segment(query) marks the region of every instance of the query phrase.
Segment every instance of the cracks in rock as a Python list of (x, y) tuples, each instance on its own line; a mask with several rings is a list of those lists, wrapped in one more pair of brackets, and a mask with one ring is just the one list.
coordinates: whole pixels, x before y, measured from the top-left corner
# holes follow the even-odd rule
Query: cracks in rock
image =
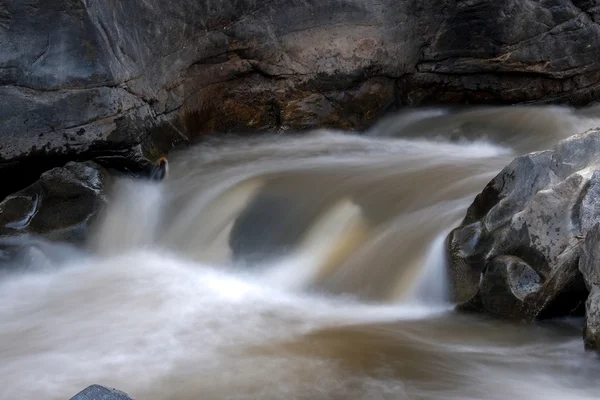
[[(454, 76), (469, 76), (492, 75), (518, 76), (531, 77), (540, 77), (550, 79), (558, 80), (562, 80), (561, 78), (557, 78), (549, 76), (539, 72), (531, 71), (514, 71), (516, 70), (508, 71), (489, 70), (467, 71), (434, 71), (420, 70), (420, 66), (423, 65), (436, 64), (426, 62), (417, 64), (417, 68), (415, 74), (407, 74), (410, 75), (417, 75), (421, 74), (425, 75)], [(562, 79), (568, 79), (567, 77)]]
[(73, 130), (78, 128), (82, 128), (93, 124), (106, 122), (110, 123), (120, 118), (131, 114), (131, 113), (144, 107), (146, 105), (140, 105), (142, 106), (132, 107), (121, 111), (114, 114), (102, 116), (88, 120), (82, 123), (70, 126), (60, 127), (60, 131)]
[(251, 67), (253, 72), (259, 75), (268, 79), (283, 79), (296, 76), (298, 77), (315, 76), (318, 74), (314, 73), (270, 73), (260, 67), (260, 61), (248, 59), (244, 61), (247, 61)]
[[(492, 58), (474, 58), (466, 57), (448, 58), (437, 61), (423, 61), (418, 63), (415, 68), (416, 73), (427, 73), (443, 75), (480, 75), (484, 74), (505, 75), (519, 75), (537, 77), (561, 81), (569, 80), (581, 75), (585, 72), (592, 72), (589, 67), (596, 67), (597, 72), (600, 68), (592, 64), (583, 65), (579, 67), (556, 72), (542, 70), (551, 63), (548, 61), (541, 61), (537, 63), (528, 63), (518, 62), (502, 63), (501, 56)], [(443, 71), (435, 70), (434, 68), (445, 62), (452, 65), (455, 71)], [(466, 70), (460, 70), (466, 66)]]
[[(546, 31), (537, 34), (514, 43), (503, 43), (504, 50), (513, 51), (528, 44), (533, 41), (538, 41), (545, 36), (554, 34), (556, 31), (560, 31), (561, 28), (579, 19), (583, 16), (590, 16), (584, 12), (580, 12), (580, 13), (569, 19), (559, 24), (555, 25)], [(581, 26), (576, 29), (577, 30), (585, 29), (586, 26)]]
[(137, 99), (149, 106), (152, 111), (152, 108), (150, 104), (150, 100), (145, 99), (144, 96), (133, 91), (128, 87), (127, 83), (134, 79), (130, 79), (130, 80), (124, 82), (116, 85), (107, 86), (107, 87), (115, 89), (120, 89), (126, 92)]
[[(96, 87), (92, 87), (77, 89), (42, 89), (33, 87), (18, 85), (9, 85), (3, 86), (9, 88), (15, 88), (19, 90), (26, 90), (44, 93), (54, 93), (59, 94), (62, 92), (66, 93), (92, 91), (97, 90), (102, 88), (122, 90), (141, 102), (142, 104), (125, 109), (120, 113), (110, 116), (100, 117), (105, 118), (117, 117), (122, 114), (124, 115), (132, 110), (140, 109), (147, 107), (150, 117), (155, 118), (160, 115), (155, 113), (151, 106), (149, 101), (145, 99), (140, 95), (132, 91), (127, 87), (125, 83), (122, 83), (117, 85), (104, 85)], [(95, 122), (95, 120), (85, 121), (81, 126)], [(74, 127), (66, 127), (60, 129), (70, 129)]]
[(242, 22), (247, 18), (255, 16), (255, 14), (262, 10), (262, 9), (266, 6), (261, 4), (248, 12), (244, 14), (243, 14), (236, 19), (228, 23), (219, 29), (223, 30), (227, 30), (234, 25), (240, 22)]
[(36, 57), (31, 66), (34, 66), (48, 54), (50, 47), (50, 34), (47, 35), (46, 44), (44, 49), (40, 54), (40, 55)]
[(345, 23), (340, 23), (328, 25), (326, 22), (322, 25), (318, 25), (305, 27), (293, 30), (288, 30), (280, 37), (283, 37), (294, 34), (304, 32), (310, 32), (311, 30), (320, 29), (324, 28), (329, 30), (337, 28), (346, 27), (350, 27), (354, 29), (362, 27), (372, 28), (378, 26), (375, 24), (358, 23), (350, 22), (343, 22)]
[[(430, 96), (434, 95), (439, 96), (446, 93), (459, 93), (464, 94), (484, 92), (503, 104), (549, 104), (566, 103), (574, 105), (586, 105), (598, 97), (593, 93), (600, 93), (600, 74), (584, 85), (577, 84), (577, 80), (582, 75), (577, 75), (567, 78), (560, 79), (548, 77), (531, 72), (512, 71), (510, 72), (482, 71), (480, 72), (448, 73), (434, 72), (419, 72), (405, 75), (405, 79), (398, 79), (399, 87), (398, 92), (399, 104), (409, 105), (422, 104), (428, 104)], [(541, 91), (538, 96), (527, 95), (526, 99), (516, 100), (509, 93), (522, 91), (524, 87), (513, 87), (509, 89), (500, 83), (492, 83), (484, 89), (467, 89), (460, 80), (471, 76), (475, 77), (480, 76), (481, 80), (490, 81), (484, 76), (497, 77), (508, 77), (525, 80), (530, 83), (532, 78), (539, 78), (545, 80), (538, 83), (533, 83), (531, 90)], [(416, 99), (402, 95), (407, 90), (417, 95)], [(573, 89), (563, 89), (564, 82), (572, 82)], [(426, 87), (415, 91), (415, 86), (423, 87), (423, 82), (417, 77), (424, 77)]]
[(592, 23), (599, 24), (600, 26), (600, 23), (599, 22), (595, 20), (594, 16), (589, 11), (577, 6), (573, 0), (570, 0), (570, 2), (573, 8), (577, 9), (581, 14), (585, 14), (589, 19)]
[(12, 22), (12, 15), (10, 11), (6, 5), (3, 1), (0, 1), (0, 29), (5, 30), (7, 30), (10, 26)]
[(102, 20), (97, 17), (94, 25), (98, 27), (98, 31), (101, 37), (112, 56), (112, 58), (118, 61), (122, 68), (127, 69), (124, 58), (122, 54), (119, 50), (121, 49), (117, 46), (111, 41), (109, 33), (107, 28)]
[[(570, 0), (571, 6), (578, 12), (574, 16), (560, 23), (550, 27), (544, 31), (513, 43), (509, 43), (497, 41), (496, 44), (500, 46), (498, 54), (491, 58), (461, 57), (460, 53), (469, 53), (457, 49), (452, 53), (456, 54), (441, 58), (435, 58), (435, 48), (433, 52), (434, 56), (429, 58), (421, 57), (415, 67), (416, 72), (424, 72), (421, 68), (428, 65), (431, 66), (445, 62), (467, 62), (472, 61), (477, 62), (496, 61), (499, 65), (504, 66), (509, 65), (510, 68), (532, 68), (532, 63), (515, 61), (511, 65), (506, 63), (506, 59), (513, 53), (522, 51), (529, 46), (533, 46), (545, 41), (553, 42), (554, 38), (547, 39), (548, 36), (554, 36), (562, 34), (572, 35), (574, 31), (594, 29), (590, 26), (589, 22), (597, 24), (594, 20), (593, 15), (588, 11), (576, 6), (573, 0)], [(517, 71), (522, 73), (531, 72), (540, 76), (556, 79), (567, 79), (584, 72), (592, 64), (581, 66), (567, 70), (553, 72), (553, 71), (544, 72), (540, 71)], [(537, 63), (543, 68), (550, 65), (550, 61), (547, 60)], [(513, 71), (488, 71), (491, 73), (510, 73)], [(439, 34), (440, 30), (439, 28), (432, 43), (435, 43)], [(556, 65), (558, 59), (552, 59), (552, 64)], [(467, 74), (463, 71), (456, 74)], [(582, 47), (581, 52), (586, 52)], [(424, 47), (431, 47), (431, 44)], [(573, 57), (570, 55), (564, 58)], [(446, 52), (447, 55), (452, 52)], [(537, 68), (534, 64), (533, 68)]]
[(21, 90), (26, 90), (44, 93), (76, 92), (84, 91), (95, 90), (103, 88), (111, 88), (117, 85), (111, 85), (106, 82), (97, 82), (99, 83), (90, 84), (84, 87), (76, 88), (78, 87), (51, 87), (47, 88), (28, 85), (22, 84), (16, 84), (0, 85), (0, 88), (13, 88)]
[(318, 93), (320, 94), (326, 99), (333, 109), (337, 112), (340, 119), (344, 121), (347, 124), (351, 126), (352, 125), (350, 121), (344, 116), (344, 110), (342, 106), (334, 100), (331, 99), (326, 93), (322, 92)]

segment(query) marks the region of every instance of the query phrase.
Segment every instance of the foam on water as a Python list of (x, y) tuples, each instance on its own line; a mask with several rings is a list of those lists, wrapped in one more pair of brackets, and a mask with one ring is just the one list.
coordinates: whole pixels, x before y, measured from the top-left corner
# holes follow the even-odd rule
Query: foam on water
[[(402, 329), (402, 321), (413, 324), (420, 320), (444, 315), (448, 311), (416, 306), (377, 306), (312, 295), (295, 294), (261, 284), (212, 267), (183, 260), (171, 255), (148, 251), (139, 251), (106, 258), (94, 257), (74, 260), (52, 272), (35, 272), (0, 281), (0, 355), (0, 374), (3, 378), (2, 399), (27, 398), (64, 399), (93, 382), (127, 388), (130, 393), (145, 399), (233, 398), (240, 399), (259, 394), (268, 399), (289, 398), (344, 398), (348, 390), (354, 390), (357, 398), (410, 398), (422, 391), (423, 398), (437, 398), (434, 389), (417, 385), (409, 378), (381, 372), (372, 377), (341, 370), (335, 361), (309, 355), (300, 358), (292, 352), (268, 350), (276, 343), (288, 343), (324, 329), (367, 329), (370, 324), (394, 324)], [(558, 381), (546, 382), (547, 376), (530, 374), (527, 382), (508, 370), (488, 367), (491, 375), (502, 380), (496, 388), (493, 379), (479, 371), (468, 371), (472, 380), (455, 393), (444, 391), (444, 398), (500, 399), (506, 396), (521, 398), (524, 391), (535, 390), (534, 398), (592, 398), (588, 389), (568, 387)], [(513, 357), (514, 363), (526, 349), (473, 345), (469, 347), (439, 343), (425, 329), (418, 338), (399, 334), (427, 359), (431, 345), (448, 354), (448, 369), (459, 354), (478, 354), (488, 359)], [(301, 381), (310, 382), (311, 387), (301, 389)]]
[(22, 275), (0, 281), (0, 352), (2, 359), (0, 374), (3, 378), (2, 399), (38, 397), (64, 399), (91, 382), (106, 382), (135, 390), (167, 375), (180, 362), (191, 358), (205, 369), (218, 363), (222, 350), (235, 351), (249, 345), (290, 338), (319, 327), (343, 324), (421, 318), (432, 315), (429, 309), (376, 306), (298, 295), (264, 286), (209, 266), (182, 260), (172, 256), (148, 251), (139, 251), (112, 257), (77, 259), (55, 270)]
[[(491, 110), (456, 115), (446, 110), (423, 111), (383, 123), (361, 136), (321, 130), (302, 137), (266, 137), (204, 144), (172, 157), (170, 178), (162, 184), (120, 181), (86, 254), (46, 243), (35, 245), (28, 262), (34, 267), (7, 271), (0, 278), (0, 399), (66, 399), (93, 382), (119, 388), (142, 400), (243, 399), (499, 399), (596, 399), (600, 373), (597, 361), (583, 352), (578, 328), (521, 326), (455, 315), (448, 304), (444, 242), (447, 232), (460, 221), (474, 196), (517, 153), (551, 143), (565, 136), (565, 129), (593, 124), (593, 117), (565, 109), (517, 110)], [(469, 138), (473, 126), (489, 120), (493, 128)], [(543, 133), (552, 123), (528, 130), (551, 116), (558, 122), (546, 138)], [(498, 126), (508, 132), (498, 145), (490, 140)], [(247, 242), (260, 247), (260, 258), (247, 261), (255, 248), (246, 249)], [(419, 137), (421, 130), (433, 128), (431, 138)], [(449, 130), (461, 139), (441, 134)]]

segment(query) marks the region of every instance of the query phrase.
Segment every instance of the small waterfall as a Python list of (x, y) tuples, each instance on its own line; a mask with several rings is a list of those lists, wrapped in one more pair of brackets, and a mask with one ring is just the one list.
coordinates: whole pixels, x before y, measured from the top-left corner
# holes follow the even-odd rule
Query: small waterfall
[(529, 326), (509, 324), (449, 313), (444, 238), (463, 216), (473, 197), (518, 153), (547, 147), (576, 130), (596, 125), (598, 113), (553, 107), (464, 109), (463, 111), (421, 110), (383, 122), (361, 136), (323, 130), (300, 136), (277, 135), (240, 139), (216, 139), (170, 156), (170, 176), (159, 184), (118, 179), (109, 206), (95, 227), (88, 252), (76, 251), (71, 247), (28, 238), (13, 243), (27, 250), (9, 263), (3, 257), (0, 278), (0, 400), (44, 398), (62, 400), (95, 383), (121, 388), (137, 398), (148, 400), (231, 399), (402, 399), (499, 400), (507, 398), (549, 398), (583, 400), (597, 398), (599, 364), (595, 358), (584, 355), (576, 322)]
[(435, 306), (444, 305), (449, 305), (449, 293), (447, 269), (446, 247), (445, 247), (448, 231), (444, 231), (435, 238), (424, 260), (421, 273), (416, 280), (413, 291), (408, 302), (418, 304)]
[(162, 186), (148, 182), (125, 179), (117, 181), (113, 190), (112, 202), (104, 214), (96, 233), (90, 241), (90, 245), (97, 254), (104, 255), (111, 255), (151, 246), (155, 244), (162, 215), (163, 199)]
[[(455, 144), (447, 142), (397, 139), (367, 139), (360, 137), (322, 132), (301, 140), (301, 145), (317, 152), (309, 158), (289, 158), (289, 144), (265, 141), (246, 151), (258, 155), (252, 167), (240, 169), (238, 160), (226, 149), (203, 160), (190, 151), (174, 158), (171, 177), (160, 184), (122, 180), (117, 182), (112, 202), (91, 242), (98, 255), (120, 254), (145, 248), (156, 248), (196, 262), (207, 263), (231, 270), (241, 269), (268, 285), (299, 291), (315, 291), (386, 303), (442, 302), (446, 283), (441, 260), (443, 237), (464, 211), (475, 194), (507, 160), (508, 149), (487, 143)], [(265, 251), (249, 265), (245, 261), (244, 247), (234, 251), (231, 245), (244, 238)], [(316, 150), (329, 148), (332, 142), (338, 146), (322, 154)], [(267, 158), (263, 146), (270, 150)]]
[(366, 238), (368, 230), (366, 226), (359, 207), (347, 199), (343, 199), (336, 203), (321, 216), (309, 230), (297, 248), (287, 257), (267, 269), (264, 279), (268, 282), (290, 289), (302, 289), (332, 273), (344, 263)]
[(201, 194), (198, 203), (193, 202), (186, 208), (175, 214), (173, 224), (166, 220), (163, 228), (166, 232), (161, 238), (161, 242), (175, 251), (198, 261), (225, 264), (232, 262), (232, 252), (228, 242), (236, 219), (243, 210), (260, 189), (263, 183), (260, 179), (249, 179), (230, 186), (223, 187), (222, 191), (210, 191), (206, 194)]

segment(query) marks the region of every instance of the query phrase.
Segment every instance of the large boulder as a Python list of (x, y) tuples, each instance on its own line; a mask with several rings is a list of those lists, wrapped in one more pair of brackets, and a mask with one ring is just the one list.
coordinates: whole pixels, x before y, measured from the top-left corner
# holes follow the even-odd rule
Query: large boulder
[[(600, 350), (600, 224), (596, 224), (587, 235), (584, 242), (582, 254), (579, 263), (579, 268), (583, 275), (587, 287), (590, 292), (586, 302), (586, 327), (584, 333), (585, 347)], [(597, 200), (600, 193), (600, 186), (596, 185), (594, 188)]]
[(28, 179), (32, 181), (44, 170), (73, 159), (87, 159), (131, 169), (142, 168), (172, 146), (204, 132), (323, 127), (359, 128), (368, 124), (389, 107), (433, 103), (552, 101), (585, 103), (598, 97), (600, 66), (595, 60), (600, 52), (600, 9), (593, 1), (481, 0), (409, 0), (398, 1), (328, 0), (308, 2), (303, 0), (232, 1), (160, 0), (63, 0), (40, 2), (33, 0), (0, 0), (0, 172), (9, 168), (15, 179), (6, 181), (3, 187), (23, 185), (24, 166), (41, 165)]
[(106, 204), (106, 191), (109, 181), (109, 175), (103, 168), (92, 162), (77, 163), (69, 162), (63, 167), (57, 167), (42, 174), (38, 181), (26, 188), (5, 198), (0, 204), (0, 238), (19, 236), (29, 237), (33, 236), (58, 241), (81, 242), (85, 239), (88, 227), (98, 213)]
[(588, 306), (588, 343), (598, 339), (600, 332), (600, 315), (598, 307), (600, 236), (597, 225), (600, 221), (600, 128), (562, 140), (553, 149), (534, 153), (517, 158), (497, 175), (475, 199), (461, 225), (450, 233), (448, 240), (450, 275), (454, 298), (460, 309), (487, 313), (498, 317), (526, 321), (582, 313), (587, 298)]
[(125, 393), (116, 389), (110, 388), (105, 387), (100, 385), (91, 385), (71, 398), (70, 400), (135, 400), (131, 397)]

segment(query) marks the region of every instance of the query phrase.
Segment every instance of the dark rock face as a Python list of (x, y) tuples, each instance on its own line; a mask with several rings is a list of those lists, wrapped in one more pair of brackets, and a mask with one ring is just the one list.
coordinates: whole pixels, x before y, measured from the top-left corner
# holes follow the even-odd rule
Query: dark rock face
[(600, 67), (596, 60), (600, 50), (600, 7), (587, 0), (501, 0), (497, 1), (415, 0), (373, 2), (353, 0), (310, 2), (298, 0), (237, 1), (143, 0), (74, 1), (0, 0), (0, 14), (0, 168), (19, 172), (23, 161), (44, 158), (52, 167), (73, 159), (93, 159), (110, 166), (121, 163), (129, 168), (144, 166), (146, 159), (154, 160), (172, 146), (202, 132), (214, 132), (319, 127), (359, 128), (369, 124), (388, 107), (435, 103), (554, 101), (584, 103), (599, 97)]
[(42, 174), (39, 180), (30, 186), (9, 196), (0, 203), (0, 237), (23, 235), (39, 236), (54, 240), (61, 240), (73, 242), (80, 242), (84, 238), (86, 228), (96, 214), (106, 203), (105, 191), (109, 181), (108, 174), (103, 168), (92, 162), (79, 163), (71, 162), (62, 167), (53, 169)]
[(600, 75), (594, 59), (598, 48), (600, 8), (596, 2), (585, 0), (508, 0), (494, 1), (477, 0), (473, 1), (443, 1), (439, 4), (442, 16), (434, 37), (428, 43), (416, 68), (416, 73), (407, 77), (404, 100), (410, 103), (439, 101), (450, 102), (466, 101), (475, 102), (517, 102), (531, 100), (549, 102), (589, 102), (597, 98), (600, 93), (598, 84)]
[(587, 297), (588, 324), (587, 333), (590, 344), (599, 338), (600, 324), (597, 298), (600, 270), (597, 266), (600, 253), (600, 204), (597, 200), (600, 193), (600, 130), (596, 129), (566, 139), (550, 150), (533, 153), (517, 158), (495, 177), (477, 197), (469, 209), (463, 223), (449, 235), (450, 273), (455, 300), (461, 309), (487, 313), (500, 317), (526, 321), (581, 313)]
[(103, 386), (97, 385), (93, 385), (88, 387), (70, 399), (71, 400), (136, 400), (125, 393), (116, 389), (108, 388)]

